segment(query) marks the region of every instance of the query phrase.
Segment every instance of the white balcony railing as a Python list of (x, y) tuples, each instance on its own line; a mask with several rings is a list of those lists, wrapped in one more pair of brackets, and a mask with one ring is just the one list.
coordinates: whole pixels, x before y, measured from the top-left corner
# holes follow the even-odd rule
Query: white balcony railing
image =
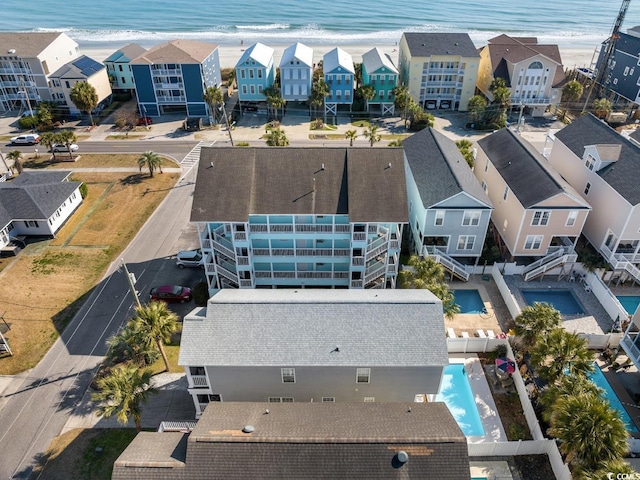
[(208, 383), (206, 375), (191, 375), (191, 378), (193, 387), (208, 387)]

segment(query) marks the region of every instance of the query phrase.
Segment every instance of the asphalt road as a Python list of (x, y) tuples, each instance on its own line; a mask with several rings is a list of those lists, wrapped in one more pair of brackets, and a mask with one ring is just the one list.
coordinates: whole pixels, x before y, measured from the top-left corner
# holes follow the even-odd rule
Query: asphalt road
[[(100, 363), (105, 352), (105, 340), (117, 330), (131, 314), (134, 301), (123, 272), (118, 270), (118, 262), (114, 262), (106, 275), (45, 357), (33, 370), (16, 392), (10, 395), (0, 413), (0, 479), (28, 478), (49, 444), (61, 431), (70, 415), (90, 384), (94, 371)], [(178, 250), (197, 246), (197, 236), (189, 221), (196, 171), (193, 167), (181, 179), (123, 253), (122, 257), (130, 270), (137, 278), (136, 288), (140, 291), (143, 301), (147, 299), (148, 291), (154, 284), (195, 282), (202, 273), (197, 269), (178, 269), (172, 257)], [(192, 146), (172, 143), (170, 147), (161, 142), (127, 142), (141, 147), (183, 158)], [(184, 314), (194, 307), (194, 303), (178, 306), (177, 313)], [(88, 143), (98, 144), (102, 142), (87, 142), (82, 144), (83, 151)], [(114, 151), (114, 145), (107, 144), (108, 151)]]

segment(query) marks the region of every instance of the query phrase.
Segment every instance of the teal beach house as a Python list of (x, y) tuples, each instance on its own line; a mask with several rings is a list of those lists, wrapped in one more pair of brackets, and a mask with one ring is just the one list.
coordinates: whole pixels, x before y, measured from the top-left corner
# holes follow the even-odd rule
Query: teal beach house
[(324, 79), (329, 88), (329, 93), (325, 100), (325, 115), (337, 115), (337, 111), (340, 105), (348, 105), (350, 111), (353, 100), (354, 81), (355, 69), (351, 55), (339, 48), (335, 48), (325, 54), (323, 58), (323, 71)]
[(274, 54), (274, 50), (270, 47), (258, 42), (249, 47), (243, 54), (236, 65), (236, 78), (238, 89), (239, 100), (242, 107), (244, 102), (258, 102), (265, 101), (265, 97), (264, 90), (272, 86), (275, 80)]
[(395, 97), (393, 92), (397, 82), (398, 74), (398, 70), (389, 56), (376, 47), (363, 54), (362, 59), (362, 85), (371, 85), (375, 91), (375, 97), (367, 102), (367, 110), (370, 111), (371, 107), (375, 106), (374, 110), (382, 115), (393, 115)]

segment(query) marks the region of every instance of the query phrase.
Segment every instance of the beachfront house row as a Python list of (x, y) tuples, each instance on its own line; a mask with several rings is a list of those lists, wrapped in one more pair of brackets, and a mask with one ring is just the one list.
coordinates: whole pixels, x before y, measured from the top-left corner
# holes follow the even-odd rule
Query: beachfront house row
[(265, 97), (264, 90), (272, 86), (275, 80), (274, 50), (270, 47), (258, 42), (246, 49), (239, 60), (236, 65), (236, 80), (238, 87), (238, 97), (241, 105), (245, 102), (258, 102), (265, 101)]
[(82, 113), (71, 99), (71, 91), (77, 83), (85, 82), (91, 85), (97, 94), (98, 106), (107, 104), (111, 101), (112, 93), (110, 82), (105, 65), (85, 55), (83, 55), (64, 65), (50, 75), (50, 81), (52, 96), (53, 100), (59, 104), (67, 107), (71, 116), (74, 117)]
[(559, 104), (566, 79), (558, 46), (554, 44), (539, 44), (536, 37), (513, 37), (503, 34), (489, 40), (487, 45), (480, 49), (480, 59), (477, 83), (478, 90), (490, 101), (494, 98), (490, 88), (494, 78), (503, 78), (511, 92), (511, 105), (525, 110), (535, 117), (542, 116), (549, 107), (555, 108)]
[(195, 309), (184, 319), (178, 363), (186, 369), (188, 392), (192, 395), (197, 418), (211, 401), (288, 403), (293, 402), (411, 402), (426, 398), (432, 401), (439, 390), (443, 371), (448, 362), (442, 303), (426, 289), (360, 290), (329, 289), (243, 290), (222, 289), (209, 299), (207, 306)]
[(284, 50), (280, 64), (280, 88), (282, 98), (287, 101), (307, 101), (311, 93), (313, 74), (313, 49), (299, 42), (297, 42)]
[(190, 221), (196, 223), (205, 259), (205, 271), (210, 293), (220, 288), (332, 287), (337, 288), (395, 288), (403, 227), (408, 220), (402, 149), (289, 148), (285, 149), (246, 148), (202, 148)]
[(64, 33), (26, 32), (0, 32), (0, 99), (0, 111), (19, 109), (27, 112), (30, 108), (35, 109), (37, 102), (53, 100), (50, 88), (50, 74), (68, 62), (80, 56), (78, 44)]
[(372, 100), (367, 100), (367, 110), (370, 111), (371, 105), (376, 106), (381, 115), (393, 115), (395, 98), (393, 91), (397, 84), (398, 75), (398, 71), (390, 57), (386, 54), (376, 47), (363, 54), (362, 59), (362, 84), (374, 86), (375, 96)]
[(640, 185), (638, 181), (638, 173), (640, 169), (640, 146), (621, 135), (593, 115), (589, 114), (581, 116), (564, 128), (549, 135), (552, 144), (549, 155), (549, 162), (592, 206), (592, 210), (588, 217), (582, 232), (592, 245), (610, 264), (614, 270), (625, 271), (640, 282), (640, 272), (637, 267), (640, 263)]
[(10, 182), (0, 182), (0, 249), (6, 248), (14, 239), (23, 236), (54, 236), (57, 232), (83, 201), (79, 190), (82, 182), (70, 181), (72, 171), (44, 171), (42, 172), (23, 172)]
[(492, 204), (453, 140), (429, 127), (403, 140), (403, 144), (409, 208), (409, 228), (411, 243), (410, 248), (413, 253), (425, 256), (431, 256), (455, 274), (463, 279), (468, 281), (468, 274), (461, 263), (476, 263), (482, 252), (493, 208)]
[(176, 113), (196, 117), (208, 117), (208, 107), (202, 96), (207, 88), (221, 85), (221, 81), (218, 46), (210, 43), (190, 40), (172, 40), (153, 47), (130, 62), (132, 69), (136, 90), (136, 94), (140, 116), (159, 116), (163, 114)]
[(412, 99), (427, 109), (450, 109), (466, 111), (470, 100), (474, 95), (478, 70), (479, 54), (467, 33), (419, 33), (409, 32), (402, 35), (399, 47), (399, 63), (400, 83), (406, 86)]
[(135, 90), (135, 84), (131, 67), (130, 62), (146, 52), (145, 48), (135, 43), (131, 43), (117, 50), (104, 60), (113, 92), (130, 93)]
[(323, 57), (323, 72), (324, 80), (329, 88), (329, 93), (325, 98), (325, 115), (332, 115), (336, 117), (339, 105), (349, 105), (350, 110), (353, 102), (355, 69), (351, 55), (339, 48), (335, 48), (327, 52)]
[[(629, 29), (625, 32), (619, 32), (618, 37), (615, 41), (613, 56), (610, 62), (608, 74), (603, 80), (603, 84), (612, 92), (626, 100), (638, 104), (640, 103), (640, 25)], [(602, 44), (597, 63), (597, 69), (600, 70), (607, 67), (604, 64), (604, 54), (607, 48), (607, 44), (612, 39), (608, 39)]]
[(198, 480), (211, 478), (228, 480), (263, 479), (304, 479), (327, 480), (340, 479), (397, 480), (469, 480), (470, 473), (467, 439), (444, 403), (288, 403), (221, 402), (210, 405), (189, 433), (181, 431), (140, 432), (114, 463), (112, 480), (156, 479), (161, 480)]
[(502, 251), (513, 259), (517, 257), (538, 257), (537, 261), (528, 265), (524, 272), (525, 280), (531, 279), (552, 269), (575, 261), (577, 257), (574, 249), (591, 208), (588, 202), (548, 164), (547, 160), (529, 143), (511, 130), (505, 128), (486, 136), (478, 142), (479, 148), (475, 164), (474, 172), (495, 208), (492, 213), (493, 235)]

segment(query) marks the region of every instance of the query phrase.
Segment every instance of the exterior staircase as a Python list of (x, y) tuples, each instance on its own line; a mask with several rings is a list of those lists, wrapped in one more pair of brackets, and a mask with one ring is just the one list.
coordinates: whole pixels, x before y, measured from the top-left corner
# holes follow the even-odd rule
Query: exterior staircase
[(640, 269), (639, 269), (621, 253), (616, 254), (609, 249), (604, 245), (601, 249), (601, 253), (607, 260), (614, 270), (623, 270), (630, 274), (634, 279), (636, 281), (640, 283)]
[(522, 273), (523, 278), (526, 282), (532, 280), (561, 265), (577, 261), (577, 255), (572, 247), (562, 247), (556, 247), (550, 254), (526, 266)]
[(433, 246), (424, 246), (421, 254), (425, 257), (430, 257), (443, 266), (448, 271), (463, 281), (469, 281), (470, 275), (465, 269), (463, 265), (450, 256)]

